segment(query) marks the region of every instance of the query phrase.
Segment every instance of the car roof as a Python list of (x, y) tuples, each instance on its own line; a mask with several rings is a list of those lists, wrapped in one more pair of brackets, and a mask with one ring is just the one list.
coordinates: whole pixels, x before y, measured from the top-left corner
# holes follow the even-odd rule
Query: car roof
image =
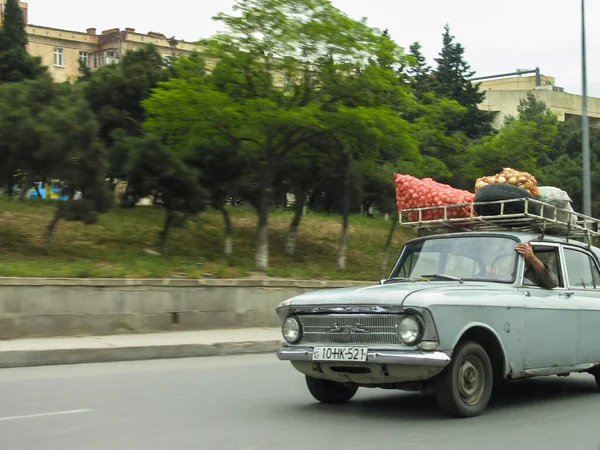
[[(523, 242), (548, 242), (571, 245), (592, 250), (596, 256), (600, 257), (600, 249), (591, 245), (593, 237), (600, 238), (600, 220), (572, 211), (562, 210), (554, 205), (534, 199), (524, 198), (518, 200), (524, 204), (521, 212), (508, 210), (501, 206), (499, 214), (478, 216), (475, 206), (488, 204), (498, 208), (497, 203), (504, 203), (513, 200), (505, 200), (493, 202), (478, 202), (403, 209), (399, 210), (399, 226), (409, 228), (417, 229), (420, 237), (433, 239), (478, 236), (503, 236)], [(538, 215), (533, 213), (535, 204), (542, 209)], [(558, 213), (567, 214), (567, 218), (559, 218)], [(458, 208), (463, 208), (459, 215), (456, 215)]]
[(596, 255), (600, 258), (600, 248), (588, 245), (586, 242), (582, 242), (571, 238), (553, 235), (543, 235), (540, 233), (498, 230), (499, 231), (469, 231), (461, 232), (439, 233), (425, 235), (411, 240), (438, 238), (451, 238), (478, 237), (503, 236), (509, 238), (516, 239), (522, 242), (527, 242), (531, 241), (538, 242), (547, 242), (563, 244), (568, 244), (582, 248), (589, 248), (593, 250)]

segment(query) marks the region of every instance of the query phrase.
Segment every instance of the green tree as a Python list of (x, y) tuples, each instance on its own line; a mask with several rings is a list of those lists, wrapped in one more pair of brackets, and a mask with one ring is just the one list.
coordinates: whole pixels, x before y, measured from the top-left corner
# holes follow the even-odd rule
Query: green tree
[[(438, 77), (432, 71), (421, 51), (421, 45), (416, 41), (410, 48), (410, 56), (411, 64), (408, 70), (411, 90), (417, 101), (416, 106), (406, 113), (406, 118), (413, 124), (412, 134), (417, 143), (423, 159), (422, 168), (414, 168), (412, 174), (418, 177), (434, 177), (438, 181), (460, 187), (465, 188), (463, 160), (469, 143), (469, 139), (465, 131), (457, 123), (468, 114), (468, 108), (457, 101), (454, 95), (440, 94), (442, 87), (438, 85)], [(452, 41), (447, 44), (452, 46)]]
[(423, 96), (422, 101), (417, 106), (413, 121), (412, 134), (413, 138), (417, 143), (423, 161), (422, 168), (416, 168), (413, 175), (419, 177), (432, 177), (441, 182), (459, 186), (463, 178), (464, 162), (463, 160), (468, 147), (468, 139), (464, 133), (453, 129), (454, 118), (465, 113), (466, 109), (454, 100), (443, 98), (436, 98), (432, 93), (428, 93)]
[(66, 153), (60, 147), (63, 138), (58, 130), (66, 114), (54, 114), (57, 102), (61, 100), (58, 87), (52, 81), (50, 77), (46, 76), (38, 79), (0, 85), (0, 141), (0, 162), (3, 169), (9, 195), (12, 195), (12, 186), (18, 181), (22, 186), (23, 191), (29, 189), (35, 179), (44, 180), (46, 175), (59, 169), (64, 161), (63, 157)]
[[(107, 213), (113, 203), (113, 192), (110, 185), (105, 182), (106, 164), (106, 155), (105, 148), (97, 141), (89, 145), (85, 144), (74, 151), (68, 164), (63, 167), (59, 181), (63, 185), (62, 194), (68, 196), (68, 200), (58, 202), (57, 212), (47, 229), (46, 247), (50, 246), (52, 234), (58, 222), (62, 219), (68, 221), (78, 221), (88, 224), (97, 223), (99, 214)], [(80, 198), (75, 197), (79, 194)]]
[(469, 65), (464, 58), (464, 49), (462, 45), (454, 41), (455, 37), (450, 34), (450, 27), (446, 24), (443, 36), (443, 45), (438, 58), (435, 59), (437, 66), (434, 72), (436, 83), (436, 95), (455, 100), (467, 109), (465, 113), (456, 117), (452, 129), (462, 131), (470, 138), (479, 138), (492, 132), (492, 116), (489, 112), (479, 110), (478, 105), (485, 99), (485, 92), (479, 92), (479, 84), (473, 84), (470, 80), (474, 74)]
[[(366, 107), (360, 109), (355, 106), (367, 104), (390, 93), (384, 80), (379, 85), (366, 77), (355, 78), (354, 85), (346, 84), (347, 88), (365, 88), (362, 92), (333, 88), (334, 78), (341, 80), (343, 74), (351, 76), (360, 68), (369, 65), (364, 55), (375, 55), (381, 37), (363, 23), (352, 20), (331, 5), (328, 0), (300, 0), (293, 2), (281, 0), (239, 0), (235, 6), (237, 16), (219, 14), (216, 19), (225, 24), (227, 31), (208, 43), (206, 54), (218, 62), (206, 80), (199, 81), (200, 67), (186, 78), (195, 78), (198, 83), (176, 78), (162, 85), (145, 104), (149, 114), (148, 129), (159, 134), (171, 149), (186, 148), (188, 152), (194, 141), (211, 140), (239, 147), (248, 165), (248, 172), (256, 183), (253, 189), (259, 194), (254, 202), (258, 211), (257, 270), (267, 270), (269, 257), (268, 218), (277, 181), (297, 149), (325, 136), (335, 138), (340, 150), (358, 142), (360, 134), (385, 138), (384, 130), (395, 136), (405, 131), (404, 123), (392, 109), (372, 112)], [(274, 82), (279, 75), (285, 76), (282, 85)], [(372, 70), (368, 75), (374, 79)]]
[(244, 170), (246, 166), (245, 160), (241, 157), (238, 146), (222, 145), (212, 142), (208, 142), (196, 148), (183, 161), (189, 166), (196, 169), (200, 175), (198, 182), (208, 193), (210, 205), (222, 215), (224, 222), (224, 254), (228, 256), (233, 254), (232, 223), (227, 205), (229, 199), (241, 190), (240, 183), (245, 174)]
[(294, 214), (288, 230), (284, 251), (287, 256), (293, 257), (296, 253), (297, 237), (302, 217), (304, 213), (310, 191), (318, 185), (326, 176), (326, 165), (330, 164), (332, 154), (331, 150), (332, 140), (325, 136), (317, 142), (311, 142), (295, 149), (282, 167), (281, 174), (285, 188), (294, 194)]
[(534, 174), (538, 173), (538, 167), (549, 163), (551, 159), (551, 152), (558, 134), (558, 129), (556, 117), (543, 103), (537, 100), (533, 94), (529, 93), (526, 98), (522, 99), (518, 108), (519, 118), (508, 116), (503, 127), (497, 135), (488, 136), (469, 150), (465, 165), (472, 175), (472, 179), (499, 172), (505, 167), (509, 167)]
[(409, 54), (411, 63), (407, 69), (407, 73), (410, 79), (411, 88), (414, 94), (419, 101), (423, 101), (426, 94), (434, 91), (436, 86), (436, 79), (432, 72), (431, 66), (428, 65), (426, 59), (421, 50), (422, 48), (420, 42), (414, 42), (409, 48), (410, 52)]
[(25, 26), (24, 16), (20, 6), (18, 0), (6, 0), (2, 21), (2, 27), (0, 31), (0, 52), (10, 50), (14, 48), (19, 48), (25, 50), (28, 42)]
[(211, 206), (220, 211), (223, 217), (225, 229), (224, 253), (229, 256), (232, 252), (232, 225), (227, 206), (229, 196), (240, 192), (240, 178), (250, 176), (244, 172), (246, 160), (240, 153), (241, 143), (219, 132), (213, 126), (227, 126), (225, 120), (212, 122), (205, 114), (223, 114), (219, 107), (212, 104), (211, 92), (215, 94), (214, 101), (220, 101), (224, 99), (212, 84), (213, 78), (208, 76), (203, 58), (195, 52), (189, 57), (179, 57), (171, 67), (174, 77), (166, 83), (160, 83), (158, 88), (148, 100), (143, 103), (151, 115), (145, 126), (163, 139), (167, 148), (191, 167), (195, 168), (203, 175), (199, 181), (209, 194)]
[[(581, 122), (575, 119), (565, 121), (558, 124), (558, 131), (547, 157), (541, 159), (539, 166), (535, 174), (539, 185), (553, 186), (565, 190), (573, 201), (572, 206), (577, 211), (583, 211), (583, 184), (582, 133)], [(590, 158), (592, 202), (592, 211), (594, 218), (600, 214), (600, 130), (590, 127)]]
[[(68, 200), (58, 202), (56, 214), (47, 228), (46, 246), (50, 246), (52, 234), (61, 219), (94, 223), (97, 219), (97, 214), (105, 212), (110, 206), (111, 196), (105, 183), (105, 159), (104, 149), (97, 139), (98, 127), (94, 117), (79, 87), (68, 84), (55, 84), (49, 77), (0, 85), (0, 116), (4, 118), (0, 123), (0, 157), (4, 166), (13, 174), (19, 171), (24, 177), (23, 189), (28, 189), (35, 181), (52, 182), (61, 187)], [(81, 194), (81, 199), (75, 199), (77, 193)]]
[(127, 160), (127, 155), (122, 153), (123, 147), (115, 148), (114, 143), (116, 138), (121, 135), (120, 130), (128, 136), (140, 136), (144, 133), (142, 124), (145, 119), (145, 112), (142, 106), (142, 101), (149, 97), (151, 92), (160, 82), (168, 79), (169, 73), (164, 64), (163, 59), (154, 45), (148, 44), (138, 50), (130, 51), (125, 54), (120, 64), (108, 65), (90, 74), (82, 74), (87, 81), (81, 82), (85, 87), (86, 97), (100, 124), (99, 134), (105, 146), (109, 149), (110, 165), (108, 172), (109, 177), (113, 179), (123, 178), (125, 174), (124, 168)]
[(348, 221), (353, 199), (356, 204), (365, 206), (365, 187), (379, 185), (373, 177), (373, 168), (386, 163), (399, 164), (406, 161), (419, 163), (420, 158), (410, 134), (410, 124), (402, 117), (415, 106), (408, 92), (402, 68), (407, 64), (403, 50), (386, 35), (370, 29), (361, 42), (373, 56), (364, 61), (359, 58), (341, 65), (330, 59), (322, 65), (323, 81), (318, 93), (322, 108), (328, 112), (328, 131), (334, 142), (333, 149), (338, 155), (340, 196), (340, 211), (342, 215), (342, 229), (338, 259), (338, 268), (343, 271), (346, 266), (346, 254), (348, 246)]
[(0, 83), (21, 81), (25, 79), (35, 79), (45, 72), (45, 68), (41, 66), (41, 59), (37, 57), (33, 57), (28, 54), (26, 48), (28, 43), (23, 14), (17, 0), (7, 0), (5, 5), (2, 26), (0, 29)]
[(127, 194), (136, 198), (153, 197), (154, 203), (162, 206), (165, 211), (165, 218), (163, 227), (159, 235), (159, 245), (161, 253), (167, 253), (167, 240), (169, 231), (175, 226), (182, 226), (185, 222), (186, 217), (197, 214), (205, 209), (206, 201), (206, 193), (198, 184), (199, 175), (187, 166), (163, 146), (159, 139), (152, 135), (146, 135), (141, 137), (125, 137), (125, 143), (130, 149), (130, 156), (126, 168), (128, 185)]

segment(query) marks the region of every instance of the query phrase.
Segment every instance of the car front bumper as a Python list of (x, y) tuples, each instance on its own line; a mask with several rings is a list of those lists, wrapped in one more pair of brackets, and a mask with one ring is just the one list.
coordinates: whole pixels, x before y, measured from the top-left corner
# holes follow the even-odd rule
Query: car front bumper
[[(423, 351), (369, 350), (367, 354), (367, 360), (349, 364), (382, 364), (442, 368), (446, 367), (451, 361), (451, 356), (444, 352), (438, 351), (425, 352)], [(282, 347), (277, 350), (277, 355), (280, 360), (285, 360), (295, 362), (311, 362), (325, 364), (332, 363), (341, 364), (339, 363), (348, 364), (348, 362), (334, 361), (319, 361), (313, 360), (313, 347)]]

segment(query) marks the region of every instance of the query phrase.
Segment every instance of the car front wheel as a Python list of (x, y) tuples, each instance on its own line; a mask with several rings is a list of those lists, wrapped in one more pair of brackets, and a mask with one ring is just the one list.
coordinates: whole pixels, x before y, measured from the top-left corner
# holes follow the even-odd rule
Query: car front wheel
[(434, 393), (438, 405), (443, 412), (455, 417), (470, 417), (480, 415), (486, 408), (491, 395), (493, 384), (492, 366), (487, 352), (478, 343), (466, 341), (458, 345), (451, 362), (434, 380)]
[(306, 382), (311, 395), (317, 400), (323, 403), (345, 403), (352, 399), (358, 390), (358, 386), (350, 383), (339, 383), (328, 380), (318, 379), (306, 376)]

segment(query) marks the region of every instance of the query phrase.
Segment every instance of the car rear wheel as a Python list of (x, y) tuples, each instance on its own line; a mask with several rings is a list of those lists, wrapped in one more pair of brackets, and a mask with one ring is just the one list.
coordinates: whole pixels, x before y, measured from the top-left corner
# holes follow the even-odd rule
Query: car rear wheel
[(466, 341), (458, 345), (451, 362), (434, 380), (434, 394), (438, 405), (443, 412), (454, 417), (471, 417), (479, 415), (486, 409), (491, 395), (493, 384), (493, 377), (492, 366), (488, 354), (478, 343)]
[(306, 382), (311, 395), (317, 400), (323, 403), (345, 403), (352, 399), (358, 390), (358, 386), (351, 383), (339, 383), (328, 380), (318, 379), (306, 376)]

